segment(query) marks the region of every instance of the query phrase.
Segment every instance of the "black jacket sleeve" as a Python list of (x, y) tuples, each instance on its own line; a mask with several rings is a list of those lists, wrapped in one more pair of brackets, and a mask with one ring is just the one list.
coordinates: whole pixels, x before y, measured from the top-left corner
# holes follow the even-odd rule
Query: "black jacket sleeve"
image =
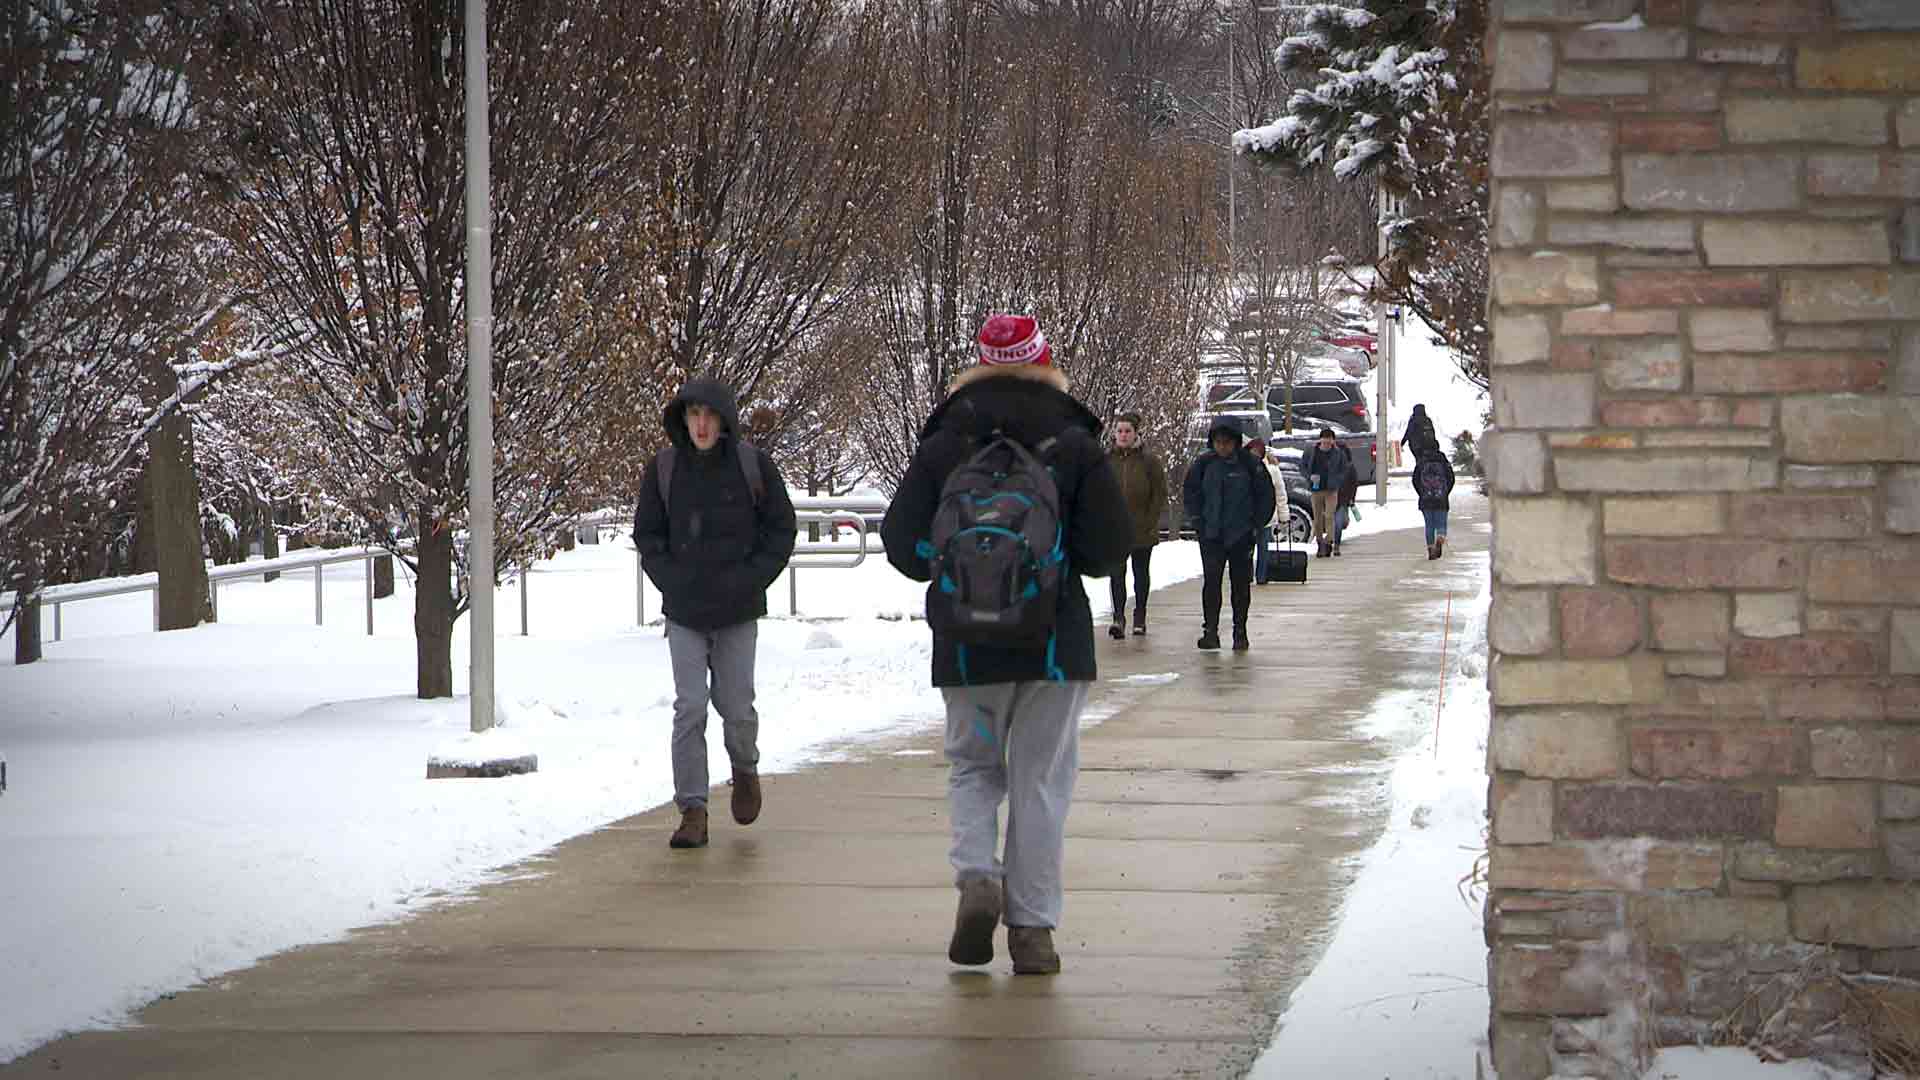
[(890, 503), (881, 525), (881, 537), (889, 562), (901, 573), (913, 581), (931, 580), (931, 569), (927, 560), (918, 550), (920, 541), (930, 539), (930, 530), (938, 495), (924, 460), (927, 442), (915, 454)]
[(645, 467), (637, 497), (633, 538), (641, 557), (641, 565), (646, 575), (662, 593), (677, 593), (687, 585), (690, 571), (673, 556), (670, 540), (669, 514), (662, 498), (658, 474), (659, 456), (654, 456)]
[(1123, 564), (1132, 547), (1134, 531), (1129, 512), (1117, 478), (1107, 458), (1095, 446), (1092, 450), (1092, 465), (1083, 472), (1078, 482), (1073, 505), (1067, 509), (1069, 570), (1084, 576), (1106, 577)]
[(765, 490), (757, 509), (757, 530), (754, 544), (745, 566), (750, 579), (761, 591), (770, 586), (788, 564), (795, 548), (797, 527), (795, 513), (787, 486), (771, 456), (755, 447), (753, 452), (759, 455)]
[(1439, 457), (1445, 469), (1446, 482), (1446, 491), (1449, 495), (1454, 488), (1456, 480), (1455, 474), (1450, 462), (1443, 457)]
[(1184, 524), (1189, 528), (1197, 531), (1200, 527), (1203, 513), (1205, 460), (1204, 456), (1192, 463), (1187, 469), (1183, 484), (1182, 504)]

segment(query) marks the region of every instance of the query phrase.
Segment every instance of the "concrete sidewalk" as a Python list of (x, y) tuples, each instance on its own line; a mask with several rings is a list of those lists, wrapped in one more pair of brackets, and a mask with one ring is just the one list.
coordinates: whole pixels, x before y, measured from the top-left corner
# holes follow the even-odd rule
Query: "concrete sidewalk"
[[(853, 749), (855, 760), (767, 778), (767, 812), (751, 829), (733, 826), (719, 793), (710, 848), (671, 853), (665, 843), (677, 815), (667, 806), (567, 842), (471, 900), (330, 944), (295, 950), (143, 1010), (136, 1029), (69, 1036), (0, 1069), (0, 1076), (322, 1080), (337, 1077), (553, 1078), (706, 1077), (1144, 1077), (1241, 1075), (1270, 1038), (1275, 1017), (1323, 948), (1354, 861), (1385, 821), (1387, 739), (1361, 726), (1378, 694), (1432, 682), (1440, 667), (1429, 643), (1447, 590), (1470, 596), (1478, 587), (1476, 559), (1426, 560), (1417, 531), (1351, 539), (1342, 558), (1312, 561), (1308, 585), (1256, 588), (1250, 654), (1197, 653), (1199, 582), (1155, 594), (1148, 637), (1100, 642), (1102, 665), (1070, 828), (1061, 976), (1013, 978), (1003, 947), (988, 969), (954, 968), (944, 958), (956, 898), (946, 860), (945, 773), (937, 732)], [(1463, 489), (1456, 499), (1450, 553), (1485, 551), (1486, 503)], [(779, 702), (766, 701), (763, 723), (778, 723)], [(1407, 717), (1408, 738), (1431, 718)]]

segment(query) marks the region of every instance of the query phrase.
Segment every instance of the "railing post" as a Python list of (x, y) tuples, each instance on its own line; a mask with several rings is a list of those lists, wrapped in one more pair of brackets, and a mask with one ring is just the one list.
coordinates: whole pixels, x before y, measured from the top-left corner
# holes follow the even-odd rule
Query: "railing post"
[(315, 564), (314, 569), (314, 590), (315, 618), (316, 626), (323, 626), (323, 582), (324, 564)]
[(219, 579), (214, 578), (209, 580), (209, 590), (210, 612), (212, 620), (217, 623), (219, 619)]
[(53, 605), (53, 610), (54, 614), (53, 619), (54, 627), (53, 640), (58, 643), (62, 638), (62, 604), (57, 601)]
[(160, 603), (158, 585), (151, 590), (152, 602), (151, 606), (152, 612), (152, 630), (157, 633), (160, 628)]
[(797, 568), (790, 565), (787, 570), (789, 581), (789, 600), (790, 616), (797, 616)]
[(636, 579), (636, 626), (645, 626), (645, 577), (642, 562), (642, 556), (636, 545), (636, 559), (635, 563)]
[(523, 637), (529, 636), (528, 623), (528, 570), (527, 566), (521, 566), (519, 576), (519, 592), (521, 633)]
[(374, 598), (375, 558), (370, 555), (364, 561), (366, 627), (368, 636), (372, 636), (374, 632)]

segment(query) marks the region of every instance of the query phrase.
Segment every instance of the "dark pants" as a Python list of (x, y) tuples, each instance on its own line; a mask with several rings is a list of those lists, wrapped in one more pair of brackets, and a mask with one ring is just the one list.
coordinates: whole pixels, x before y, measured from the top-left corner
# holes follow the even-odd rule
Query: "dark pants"
[(1270, 527), (1259, 530), (1256, 535), (1253, 569), (1253, 581), (1263, 583), (1268, 579), (1269, 566), (1271, 559), (1271, 548), (1275, 530)]
[(1236, 632), (1244, 632), (1250, 607), (1252, 562), (1254, 541), (1250, 538), (1233, 547), (1203, 541), (1200, 546), (1203, 563), (1203, 627), (1207, 633), (1217, 633), (1222, 596), (1222, 571), (1230, 574), (1233, 623)]
[[(1129, 557), (1132, 569), (1135, 598), (1133, 622), (1137, 625), (1144, 625), (1147, 601), (1150, 590), (1150, 561), (1153, 551), (1152, 546), (1134, 548)], [(1110, 578), (1112, 605), (1112, 621), (1117, 624), (1124, 622), (1127, 595), (1126, 568), (1125, 564), (1115, 569)]]

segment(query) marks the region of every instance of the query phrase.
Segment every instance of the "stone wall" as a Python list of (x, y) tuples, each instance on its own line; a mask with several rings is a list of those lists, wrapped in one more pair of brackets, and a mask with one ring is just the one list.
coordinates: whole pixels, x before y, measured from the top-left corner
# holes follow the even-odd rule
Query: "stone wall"
[[(1485, 448), (1495, 496), (1489, 936), (1494, 1062), (1503, 1079), (1624, 1074), (1652, 1045), (1691, 1041), (1778, 1000), (1802, 969), (1920, 973), (1920, 361), (1920, 0), (1495, 0), (1492, 325), (1495, 426)], [(1807, 1036), (1845, 1003), (1815, 986), (1784, 1012), (1784, 1031)], [(1796, 1044), (1796, 1052), (1861, 1050), (1853, 1030)]]

